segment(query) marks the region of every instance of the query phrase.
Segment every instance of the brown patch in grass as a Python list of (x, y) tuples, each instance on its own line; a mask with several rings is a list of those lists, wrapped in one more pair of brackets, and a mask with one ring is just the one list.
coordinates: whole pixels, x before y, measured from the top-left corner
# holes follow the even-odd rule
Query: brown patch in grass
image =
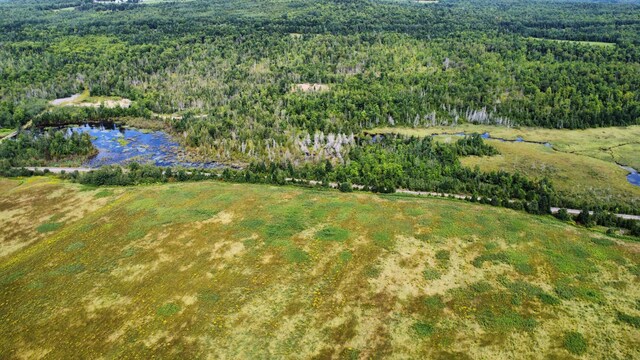
[(292, 91), (311, 92), (321, 92), (328, 91), (330, 87), (326, 84), (308, 83), (299, 83), (301, 84), (296, 84), (292, 86)]

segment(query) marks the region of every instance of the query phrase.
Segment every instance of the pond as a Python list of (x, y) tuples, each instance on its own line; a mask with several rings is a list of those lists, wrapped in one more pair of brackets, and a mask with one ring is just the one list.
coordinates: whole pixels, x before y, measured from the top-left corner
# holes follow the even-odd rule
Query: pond
[(66, 127), (68, 132), (78, 132), (91, 134), (93, 145), (98, 149), (98, 154), (87, 161), (83, 166), (90, 167), (99, 167), (105, 165), (122, 165), (134, 161), (143, 164), (151, 164), (164, 167), (173, 166), (178, 166), (190, 168), (213, 168), (222, 167), (218, 162), (202, 162), (190, 161), (186, 150), (166, 133), (161, 131), (151, 131), (119, 126), (112, 123), (75, 125)]
[(635, 169), (630, 167), (624, 166), (621, 166), (630, 173), (627, 175), (627, 179), (631, 184), (636, 186), (640, 186), (640, 173)]

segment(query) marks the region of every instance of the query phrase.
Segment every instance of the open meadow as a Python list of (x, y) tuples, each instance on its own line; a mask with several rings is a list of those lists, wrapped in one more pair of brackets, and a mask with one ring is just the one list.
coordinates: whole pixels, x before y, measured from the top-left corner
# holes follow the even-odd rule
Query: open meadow
[(92, 188), (45, 177), (14, 180), (0, 179), (0, 353), (10, 358), (249, 358), (503, 358), (596, 358), (627, 359), (640, 357), (640, 244), (616, 239), (561, 223), (556, 219), (454, 200), (362, 193), (347, 194), (302, 188), (208, 182), (113, 188)]
[[(436, 140), (446, 142), (455, 142), (459, 137), (454, 134), (487, 133), (491, 136), (484, 141), (499, 150), (500, 155), (480, 157), (470, 156), (461, 159), (462, 164), (472, 168), (477, 166), (483, 171), (496, 171), (519, 172), (531, 178), (548, 177), (560, 192), (570, 197), (579, 197), (585, 199), (596, 199), (605, 203), (618, 203), (636, 206), (640, 203), (640, 187), (632, 185), (626, 178), (628, 172), (619, 165), (626, 165), (640, 170), (640, 159), (637, 155), (640, 151), (640, 126), (597, 128), (582, 130), (567, 130), (532, 128), (513, 128), (485, 125), (462, 124), (454, 127), (433, 127), (416, 129), (408, 128), (377, 128), (367, 132), (373, 134), (388, 134), (392, 133), (418, 137), (434, 135)], [(525, 142), (516, 142), (520, 138)]]

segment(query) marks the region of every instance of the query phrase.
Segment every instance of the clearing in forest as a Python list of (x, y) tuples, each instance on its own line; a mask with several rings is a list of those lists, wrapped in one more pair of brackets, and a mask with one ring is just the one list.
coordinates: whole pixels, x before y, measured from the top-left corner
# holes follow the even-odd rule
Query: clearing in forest
[(310, 83), (299, 83), (301, 84), (296, 84), (292, 87), (292, 91), (313, 92), (319, 92), (328, 91), (330, 87), (326, 84)]
[(107, 108), (114, 108), (118, 107), (123, 108), (129, 108), (133, 102), (129, 99), (118, 97), (90, 96), (88, 89), (83, 92), (84, 93), (74, 94), (69, 97), (56, 99), (49, 102), (50, 105), (57, 106), (93, 107), (97, 108), (103, 106)]

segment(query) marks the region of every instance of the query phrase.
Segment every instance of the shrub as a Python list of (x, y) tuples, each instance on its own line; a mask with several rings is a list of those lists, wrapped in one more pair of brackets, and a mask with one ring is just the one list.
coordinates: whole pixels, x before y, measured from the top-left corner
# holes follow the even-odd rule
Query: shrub
[(434, 327), (431, 324), (423, 322), (416, 322), (412, 327), (418, 336), (422, 337), (426, 337), (432, 335), (434, 331)]
[(557, 218), (562, 221), (564, 221), (566, 222), (571, 220), (571, 217), (567, 210), (568, 209), (562, 208), (555, 214), (553, 215)]
[(437, 260), (448, 261), (450, 258), (450, 251), (446, 250), (441, 250), (437, 251), (435, 256)]
[(426, 280), (436, 280), (440, 278), (441, 276), (441, 274), (436, 270), (428, 266), (423, 272), (423, 275)]
[(617, 316), (619, 320), (628, 324), (636, 328), (640, 329), (640, 317), (638, 316), (633, 316), (619, 312)]
[(352, 184), (349, 182), (343, 182), (339, 184), (339, 190), (342, 192), (351, 192), (353, 191)]
[(577, 332), (567, 332), (564, 337), (563, 345), (565, 349), (572, 353), (576, 355), (581, 355), (587, 352), (587, 344), (586, 340), (583, 335)]

